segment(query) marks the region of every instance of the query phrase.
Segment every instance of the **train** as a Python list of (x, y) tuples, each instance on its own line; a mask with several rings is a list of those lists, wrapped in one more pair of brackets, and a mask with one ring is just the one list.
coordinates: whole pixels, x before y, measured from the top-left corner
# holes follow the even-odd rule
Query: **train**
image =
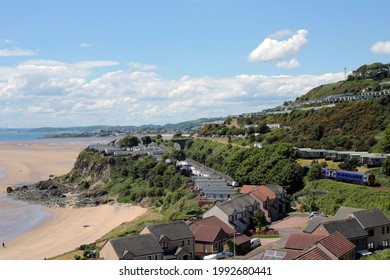
[(373, 186), (374, 184), (375, 186), (375, 175), (368, 173), (359, 172), (342, 170), (337, 170), (326, 168), (322, 168), (322, 176), (325, 178), (342, 181), (350, 183), (360, 184)]
[[(327, 168), (322, 168), (322, 173), (321, 173), (323, 178), (331, 179), (345, 182), (349, 183), (360, 184), (370, 186), (375, 186), (375, 175), (365, 172), (367, 173), (352, 171), (342, 170), (338, 170)], [(307, 172), (310, 168), (310, 166), (304, 166), (304, 173), (306, 174)]]

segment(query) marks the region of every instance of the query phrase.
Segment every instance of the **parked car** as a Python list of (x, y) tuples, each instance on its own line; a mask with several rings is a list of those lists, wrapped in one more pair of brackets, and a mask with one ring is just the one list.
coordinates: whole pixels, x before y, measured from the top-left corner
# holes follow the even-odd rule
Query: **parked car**
[(251, 248), (254, 248), (261, 245), (261, 242), (259, 238), (253, 238), (250, 240), (250, 244)]
[(319, 213), (320, 212), (311, 212), (309, 217), (310, 219), (314, 217), (315, 216), (327, 217), (327, 214), (323, 212)]
[(214, 260), (218, 259), (218, 254), (209, 254), (211, 255), (207, 255), (203, 257), (203, 260)]
[(217, 259), (221, 259), (228, 258), (233, 256), (233, 253), (231, 252), (220, 252), (222, 253), (217, 253)]

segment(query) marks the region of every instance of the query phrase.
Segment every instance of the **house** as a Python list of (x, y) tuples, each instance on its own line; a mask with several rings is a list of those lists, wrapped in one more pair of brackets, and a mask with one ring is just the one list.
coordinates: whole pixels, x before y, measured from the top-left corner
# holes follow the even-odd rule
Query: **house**
[(253, 226), (253, 213), (259, 209), (259, 202), (250, 194), (243, 194), (227, 200), (216, 204), (208, 210), (203, 214), (203, 218), (215, 216), (228, 225), (234, 228), (236, 232), (242, 233), (249, 229)]
[(152, 234), (143, 234), (145, 235), (129, 236), (123, 237), (109, 240), (105, 243), (100, 252), (100, 257), (106, 260), (160, 260), (164, 259), (163, 250), (160, 245)]
[(264, 214), (264, 218), (269, 222), (274, 221), (279, 219), (279, 203), (277, 197), (275, 193), (265, 186), (248, 185), (244, 185), (239, 193), (244, 194), (251, 194), (259, 203), (259, 208)]
[(347, 217), (354, 217), (365, 231), (366, 231), (368, 235), (367, 240), (367, 249), (375, 250), (389, 247), (390, 233), (390, 220), (381, 210), (377, 209), (370, 209), (354, 212)]
[(195, 237), (190, 229), (186, 223), (182, 221), (178, 221), (169, 223), (148, 225), (141, 231), (140, 235), (148, 234), (152, 234), (160, 245), (163, 251), (164, 255), (164, 259), (190, 260), (195, 259)]
[(211, 216), (206, 218), (195, 221), (186, 222), (195, 237), (195, 253), (197, 256), (201, 256), (213, 253), (221, 252), (225, 250), (227, 240), (228, 240), (234, 237), (235, 231), (233, 228), (226, 224), (215, 216)]
[(280, 216), (284, 216), (288, 211), (290, 207), (290, 202), (287, 196), (287, 192), (283, 187), (278, 184), (274, 183), (270, 184), (266, 184), (265, 187), (266, 187), (272, 191), (276, 196), (278, 200), (279, 214)]
[(339, 232), (335, 232), (318, 241), (312, 246), (306, 250), (300, 255), (294, 258), (296, 260), (355, 260), (355, 250), (356, 246), (341, 234)]
[(269, 249), (260, 254), (260, 259), (263, 260), (293, 260), (293, 259), (303, 253), (300, 251), (284, 249)]
[(317, 242), (324, 238), (324, 236), (320, 235), (314, 235), (302, 233), (291, 233), (288, 237), (288, 238), (284, 247), (285, 249), (302, 251), (310, 247)]
[(315, 229), (312, 234), (316, 235), (320, 235), (327, 236), (335, 232), (339, 232), (341, 234), (356, 246), (356, 250), (362, 250), (367, 249), (367, 240), (368, 234), (361, 226), (357, 220), (353, 218), (348, 219), (340, 220), (333, 220), (324, 222)]
[(313, 216), (308, 222), (306, 226), (303, 230), (303, 233), (312, 234), (314, 230), (316, 230), (318, 226), (320, 226), (322, 223), (330, 220), (331, 219), (326, 217), (320, 216)]

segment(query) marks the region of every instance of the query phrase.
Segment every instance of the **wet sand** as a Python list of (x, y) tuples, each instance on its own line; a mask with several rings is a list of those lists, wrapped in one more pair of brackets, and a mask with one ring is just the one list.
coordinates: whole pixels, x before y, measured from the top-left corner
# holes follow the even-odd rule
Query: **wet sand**
[[(60, 208), (52, 209), (41, 207), (37, 210), (35, 218), (31, 226), (26, 226), (23, 233), (16, 231), (7, 236), (7, 241), (5, 249), (0, 244), (0, 259), (11, 260), (28, 260), (49, 258), (74, 249), (83, 244), (91, 243), (125, 221), (130, 221), (147, 211), (139, 206), (119, 205), (104, 205), (97, 207), (76, 209), (68, 208)], [(0, 143), (0, 166), (2, 167), (0, 177), (0, 192), (4, 197), (7, 186), (12, 186), (32, 183), (48, 179), (50, 175), (59, 176), (65, 174), (71, 170), (81, 150), (91, 143), (91, 139), (74, 143), (60, 139), (55, 140), (29, 141), (10, 143)], [(13, 219), (21, 224), (22, 229), (26, 221), (31, 221), (31, 217), (24, 215), (26, 211), (32, 211), (27, 207), (22, 206), (24, 202), (12, 201), (12, 203), (2, 201), (0, 208), (4, 221), (7, 220), (7, 211), (14, 211), (19, 208), (20, 214), (14, 213)]]

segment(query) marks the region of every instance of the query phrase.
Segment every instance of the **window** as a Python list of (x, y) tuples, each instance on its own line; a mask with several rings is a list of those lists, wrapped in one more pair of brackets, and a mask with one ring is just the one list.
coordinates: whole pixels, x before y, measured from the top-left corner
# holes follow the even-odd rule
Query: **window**
[(389, 245), (388, 240), (383, 240), (382, 244), (384, 248), (385, 247), (386, 247), (390, 246), (388, 245), (388, 243)]
[(390, 226), (387, 226), (387, 231), (386, 229), (387, 233), (390, 233)]
[(162, 249), (167, 249), (168, 247), (168, 243), (163, 243), (162, 245)]
[(191, 245), (191, 240), (189, 238), (187, 241), (187, 245)]
[(184, 246), (185, 243), (184, 240), (181, 240), (181, 246)]
[(368, 243), (368, 249), (373, 249), (374, 247), (374, 243)]
[(368, 232), (368, 236), (374, 236), (374, 229), (369, 229)]
[(382, 234), (385, 234), (385, 227), (382, 227)]

